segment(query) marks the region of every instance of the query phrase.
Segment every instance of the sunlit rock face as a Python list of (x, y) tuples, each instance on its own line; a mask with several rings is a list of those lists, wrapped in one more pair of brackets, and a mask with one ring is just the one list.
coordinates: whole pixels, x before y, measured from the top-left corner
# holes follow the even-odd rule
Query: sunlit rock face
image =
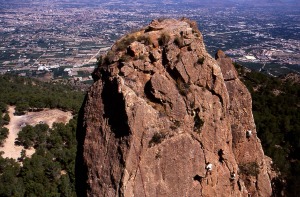
[(222, 51), (218, 51), (214, 59), (206, 51), (202, 36), (195, 23), (186, 19), (179, 20), (171, 19), (166, 19), (160, 21), (154, 20), (147, 26), (136, 32), (126, 35), (116, 42), (107, 55), (99, 59), (99, 65), (93, 74), (95, 82), (88, 92), (83, 112), (83, 119), (80, 123), (82, 130), (82, 138), (78, 155), (83, 158), (82, 169), (86, 169), (86, 187), (84, 193), (88, 196), (123, 196), (127, 197), (154, 196), (168, 197), (197, 196), (262, 196), (270, 196), (272, 192), (270, 181), (267, 170), (270, 164), (266, 162), (260, 141), (257, 137), (251, 106), (251, 97), (245, 86), (239, 79), (230, 59)]

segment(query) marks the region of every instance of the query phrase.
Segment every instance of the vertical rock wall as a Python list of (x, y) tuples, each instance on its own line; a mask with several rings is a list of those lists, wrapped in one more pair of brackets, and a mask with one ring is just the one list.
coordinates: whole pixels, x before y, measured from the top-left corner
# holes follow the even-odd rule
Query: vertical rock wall
[[(168, 19), (161, 21), (152, 21), (150, 25), (134, 33), (125, 36), (118, 41), (100, 62), (98, 67), (93, 74), (95, 82), (88, 93), (81, 124), (85, 134), (84, 140), (79, 145), (82, 149), (83, 164), (87, 169), (87, 185), (86, 192), (87, 196), (130, 196), (145, 197), (159, 196), (163, 197), (174, 196), (249, 196), (270, 196), (272, 192), (263, 151), (259, 140), (256, 135), (255, 126), (251, 109), (251, 98), (249, 93), (238, 77), (230, 59), (225, 57), (224, 53), (219, 51), (214, 59), (206, 52), (202, 36), (195, 23), (185, 19), (181, 20)], [(247, 131), (251, 133), (248, 137)], [(211, 171), (208, 167), (212, 166)]]

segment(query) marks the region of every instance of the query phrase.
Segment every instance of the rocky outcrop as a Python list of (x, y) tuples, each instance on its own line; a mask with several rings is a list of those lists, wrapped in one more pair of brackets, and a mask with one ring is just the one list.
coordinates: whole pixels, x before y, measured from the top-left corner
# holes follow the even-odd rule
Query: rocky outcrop
[(270, 196), (272, 192), (268, 170), (268, 166), (259, 140), (256, 135), (256, 131), (251, 109), (251, 98), (249, 93), (238, 77), (230, 59), (225, 56), (223, 52), (219, 51), (216, 56), (216, 60), (206, 52), (202, 36), (195, 23), (185, 19), (181, 20), (168, 19), (161, 21), (152, 21), (150, 25), (134, 33), (127, 35), (120, 39), (104, 57), (99, 59), (99, 67), (94, 71), (93, 75), (95, 82), (87, 94), (81, 125), (84, 139), (80, 140), (79, 147), (82, 152), (83, 166), (86, 170), (87, 180), (86, 196), (152, 196), (249, 196)]

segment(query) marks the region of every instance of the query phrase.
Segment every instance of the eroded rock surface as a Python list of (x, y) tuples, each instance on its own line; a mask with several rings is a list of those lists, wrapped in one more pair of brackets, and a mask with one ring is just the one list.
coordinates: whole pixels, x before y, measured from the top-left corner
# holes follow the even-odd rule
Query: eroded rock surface
[[(150, 25), (137, 32), (125, 36), (116, 42), (109, 53), (99, 61), (99, 66), (93, 74), (95, 82), (88, 93), (84, 109), (83, 120), (81, 124), (85, 137), (79, 145), (82, 149), (83, 164), (87, 169), (87, 185), (86, 192), (87, 196), (103, 196), (148, 197), (159, 196), (163, 197), (204, 196), (268, 196), (272, 193), (267, 163), (260, 142), (257, 137), (251, 107), (251, 98), (249, 92), (239, 79), (230, 59), (221, 51), (217, 53), (216, 60), (207, 53), (204, 45), (202, 36), (195, 23), (185, 19), (181, 20), (167, 19), (162, 21), (152, 21)], [(207, 167), (208, 163), (213, 165), (211, 171)]]

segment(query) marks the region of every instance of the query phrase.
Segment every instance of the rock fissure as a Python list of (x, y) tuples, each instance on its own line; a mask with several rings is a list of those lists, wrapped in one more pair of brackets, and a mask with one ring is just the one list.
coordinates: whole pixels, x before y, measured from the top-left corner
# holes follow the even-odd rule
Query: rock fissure
[(128, 136), (130, 135), (130, 129), (128, 123), (128, 118), (125, 109), (125, 103), (123, 98), (123, 94), (120, 93), (116, 90), (118, 90), (118, 86), (116, 82), (107, 82), (109, 83), (105, 83), (102, 94), (102, 98), (104, 106), (104, 117), (107, 119), (111, 129), (114, 133), (117, 138)]
[(235, 81), (237, 79), (224, 79), (225, 82)]
[(222, 106), (224, 107), (224, 103), (223, 100), (222, 95), (218, 94), (215, 90), (207, 88), (207, 90), (211, 92), (212, 95), (217, 96)]
[[(184, 70), (186, 74), (188, 77), (188, 82), (190, 82), (191, 78), (188, 72), (186, 67), (184, 66)], [(182, 59), (180, 59), (181, 63), (184, 65), (184, 61), (183, 63)]]
[(123, 182), (122, 181), (124, 176), (124, 172), (122, 172), (121, 177), (121, 179), (119, 181), (118, 186), (116, 190), (118, 192), (118, 196), (123, 196), (123, 190), (122, 192), (123, 188), (122, 190), (123, 186)]

